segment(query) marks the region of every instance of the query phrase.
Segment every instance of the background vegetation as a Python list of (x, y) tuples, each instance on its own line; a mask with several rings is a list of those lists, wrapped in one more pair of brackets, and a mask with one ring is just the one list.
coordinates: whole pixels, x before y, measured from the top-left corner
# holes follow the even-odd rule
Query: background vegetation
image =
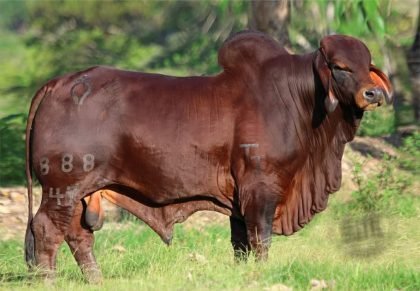
[[(97, 234), (96, 253), (106, 279), (103, 289), (115, 289), (116, 285), (130, 289), (207, 289), (282, 290), (281, 283), (299, 290), (311, 288), (311, 279), (324, 280), (329, 287), (341, 290), (381, 289), (420, 290), (419, 261), (420, 236), (418, 224), (420, 206), (418, 184), (420, 150), (419, 115), (420, 41), (418, 20), (419, 0), (374, 0), (254, 1), (205, 0), (200, 1), (70, 1), (0, 1), (0, 186), (24, 185), (24, 131), (27, 113), (32, 96), (47, 80), (59, 75), (99, 64), (134, 70), (180, 75), (216, 74), (220, 69), (217, 64), (217, 50), (228, 36), (247, 27), (261, 30), (272, 35), (293, 52), (300, 53), (315, 50), (322, 36), (332, 33), (350, 34), (363, 40), (371, 50), (375, 64), (387, 72), (393, 82), (396, 98), (394, 105), (366, 114), (358, 134), (364, 136), (381, 136), (399, 146), (394, 154), (375, 157), (381, 163), (375, 171), (369, 171), (367, 164), (370, 159), (353, 158), (356, 164), (352, 172), (354, 186), (344, 198), (333, 198), (325, 214), (319, 215), (303, 230), (290, 238), (278, 237), (274, 239), (270, 260), (265, 264), (250, 263), (237, 266), (233, 264), (227, 223), (209, 225), (198, 230), (177, 227), (173, 246), (167, 249), (152, 232), (141, 224), (130, 219), (122, 224), (108, 224), (106, 230)], [(0, 243), (0, 283), (9, 288), (43, 289), (43, 284), (30, 284), (22, 258), (21, 242), (11, 240)], [(81, 275), (68, 249), (63, 246), (59, 255), (59, 280), (56, 288), (85, 289)]]

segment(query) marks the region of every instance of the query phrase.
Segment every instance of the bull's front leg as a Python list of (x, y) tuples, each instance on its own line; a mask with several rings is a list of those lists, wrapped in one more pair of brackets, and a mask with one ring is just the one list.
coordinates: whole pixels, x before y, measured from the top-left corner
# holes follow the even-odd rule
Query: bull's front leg
[(247, 233), (247, 229), (244, 220), (242, 219), (231, 216), (230, 218), (231, 236), (231, 241), (234, 252), (234, 256), (235, 262), (246, 261), (248, 257), (250, 248), (248, 242)]
[(266, 186), (262, 185), (249, 191), (245, 207), (244, 216), (247, 233), (248, 242), (257, 260), (266, 260), (268, 257), (268, 252), (271, 242), (273, 218), (278, 200), (278, 195), (269, 190)]

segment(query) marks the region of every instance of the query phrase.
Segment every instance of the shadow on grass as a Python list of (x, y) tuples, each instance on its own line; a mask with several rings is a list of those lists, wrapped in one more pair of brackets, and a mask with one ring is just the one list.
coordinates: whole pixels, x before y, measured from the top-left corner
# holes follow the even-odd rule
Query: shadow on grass
[(33, 274), (25, 273), (19, 273), (8, 272), (4, 273), (0, 273), (0, 282), (4, 283), (7, 282), (11, 283), (12, 282), (18, 282), (22, 283), (25, 282), (29, 283), (33, 280), (35, 276)]
[[(6, 272), (4, 273), (0, 273), (0, 286), (3, 284), (12, 284), (10, 285), (18, 284), (21, 286), (28, 285), (26, 286), (35, 285), (45, 283), (49, 284), (54, 283), (52, 284), (56, 283), (65, 277), (57, 273), (54, 279), (51, 279), (51, 281), (38, 273), (32, 273), (26, 272), (28, 273), (14, 272)], [(78, 278), (78, 277), (73, 278), (71, 277), (66, 277), (65, 280), (67, 282), (73, 282), (81, 284), (87, 283), (83, 279), (83, 277)]]

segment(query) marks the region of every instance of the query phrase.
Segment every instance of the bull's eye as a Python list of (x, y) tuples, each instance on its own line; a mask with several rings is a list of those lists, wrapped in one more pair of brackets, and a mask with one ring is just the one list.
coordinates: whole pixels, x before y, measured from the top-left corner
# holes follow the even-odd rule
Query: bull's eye
[(332, 64), (331, 67), (331, 69), (335, 71), (339, 71), (349, 73), (351, 73), (351, 70), (347, 67), (342, 65)]

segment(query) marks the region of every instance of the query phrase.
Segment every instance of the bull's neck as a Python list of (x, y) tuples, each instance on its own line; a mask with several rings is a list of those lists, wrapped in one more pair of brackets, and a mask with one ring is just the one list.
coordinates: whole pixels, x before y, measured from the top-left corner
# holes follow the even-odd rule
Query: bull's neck
[(288, 86), (293, 96), (299, 96), (299, 97), (305, 106), (305, 110), (306, 109), (312, 110), (314, 105), (315, 97), (319, 91), (324, 89), (317, 86), (316, 78), (318, 78), (313, 69), (313, 61), (315, 57), (315, 53), (310, 53), (303, 55), (292, 55), (291, 60), (287, 69), (287, 74)]

